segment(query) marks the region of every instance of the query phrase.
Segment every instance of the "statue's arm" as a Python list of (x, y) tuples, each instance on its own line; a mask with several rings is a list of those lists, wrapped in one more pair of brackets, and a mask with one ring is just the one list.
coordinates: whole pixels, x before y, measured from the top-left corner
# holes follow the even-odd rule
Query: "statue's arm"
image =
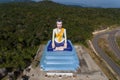
[(56, 47), (55, 46), (54, 39), (55, 33), (53, 28), (52, 40), (52, 48)]
[(67, 40), (66, 29), (64, 31), (65, 43), (67, 43)]
[(53, 28), (52, 39), (52, 43), (54, 43), (55, 33)]

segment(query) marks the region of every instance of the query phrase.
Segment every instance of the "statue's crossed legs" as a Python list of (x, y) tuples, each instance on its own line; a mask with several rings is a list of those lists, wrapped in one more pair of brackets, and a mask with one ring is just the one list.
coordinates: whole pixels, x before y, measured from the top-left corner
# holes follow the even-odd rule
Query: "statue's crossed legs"
[(60, 50), (61, 51), (63, 51), (66, 47), (67, 49), (67, 43), (64, 42), (66, 41), (64, 41), (60, 43), (58, 43), (55, 41), (52, 45), (53, 49), (54, 47), (54, 51)]

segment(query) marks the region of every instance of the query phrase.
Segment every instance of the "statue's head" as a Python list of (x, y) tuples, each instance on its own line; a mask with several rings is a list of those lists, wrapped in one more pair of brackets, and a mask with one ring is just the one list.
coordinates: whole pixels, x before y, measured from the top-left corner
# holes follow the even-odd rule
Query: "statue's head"
[(62, 26), (62, 20), (57, 20), (56, 25), (57, 23), (57, 28), (61, 28)]

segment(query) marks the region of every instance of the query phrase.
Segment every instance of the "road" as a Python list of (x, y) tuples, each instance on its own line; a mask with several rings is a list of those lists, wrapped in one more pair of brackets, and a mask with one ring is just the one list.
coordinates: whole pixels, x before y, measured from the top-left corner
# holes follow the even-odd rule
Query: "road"
[(92, 42), (94, 47), (96, 51), (108, 64), (120, 77), (120, 67), (107, 55), (98, 45), (98, 40), (102, 35), (109, 34), (110, 35), (109, 38), (110, 42), (109, 40), (109, 45), (113, 47), (110, 47), (114, 50), (115, 54), (120, 56), (118, 51), (115, 47), (114, 49), (114, 46), (117, 47), (115, 43), (115, 38), (114, 40), (115, 36), (114, 38), (115, 35), (114, 34), (119, 31), (120, 31), (120, 30), (113, 30), (113, 31), (101, 33), (96, 35), (93, 39)]
[(108, 38), (108, 42), (110, 47), (118, 59), (120, 59), (120, 50), (116, 42), (116, 38), (115, 34), (118, 32), (120, 32), (120, 30), (117, 30), (110, 32)]

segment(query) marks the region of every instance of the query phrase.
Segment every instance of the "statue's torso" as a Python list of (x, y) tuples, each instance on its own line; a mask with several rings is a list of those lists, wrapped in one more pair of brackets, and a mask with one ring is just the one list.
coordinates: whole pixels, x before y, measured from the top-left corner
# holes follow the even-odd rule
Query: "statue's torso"
[(55, 37), (55, 41), (58, 43), (60, 43), (64, 41), (64, 36), (63, 38), (64, 32), (65, 29), (63, 28), (60, 29), (56, 28), (54, 29)]

